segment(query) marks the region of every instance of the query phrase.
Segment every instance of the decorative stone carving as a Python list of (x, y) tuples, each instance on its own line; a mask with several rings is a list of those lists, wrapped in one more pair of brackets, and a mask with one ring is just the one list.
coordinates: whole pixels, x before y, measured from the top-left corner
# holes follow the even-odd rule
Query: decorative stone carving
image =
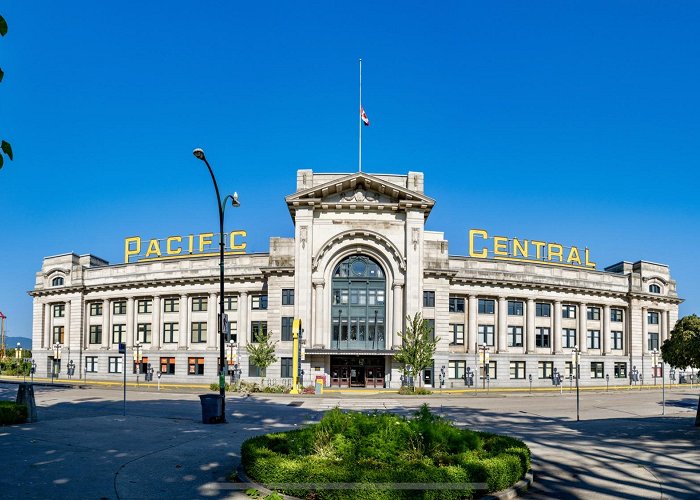
[(341, 195), (341, 201), (346, 202), (377, 202), (378, 200), (372, 192), (366, 190), (363, 185), (358, 185), (354, 192), (343, 192)]

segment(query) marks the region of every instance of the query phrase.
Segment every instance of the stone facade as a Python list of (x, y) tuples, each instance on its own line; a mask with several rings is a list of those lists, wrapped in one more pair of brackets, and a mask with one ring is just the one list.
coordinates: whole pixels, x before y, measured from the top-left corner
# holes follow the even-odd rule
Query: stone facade
[[(277, 344), (278, 361), (267, 369), (265, 377), (280, 382), (289, 378), (292, 342), (288, 340), (290, 318), (301, 318), (307, 354), (302, 366), (308, 384), (314, 375), (327, 374), (327, 384), (370, 385), (399, 386), (401, 370), (391, 357), (399, 343), (406, 316), (420, 312), (433, 323), (439, 341), (433, 368), (423, 375), (426, 383), (438, 386), (441, 367), (445, 373), (444, 387), (464, 387), (464, 370), (477, 371), (476, 384), (483, 384), (487, 373), (492, 387), (526, 387), (531, 375), (533, 386), (551, 386), (552, 370), (569, 376), (572, 347), (581, 348), (581, 383), (590, 385), (609, 375), (611, 385), (629, 384), (632, 367), (636, 367), (648, 384), (652, 377), (650, 349), (664, 342), (678, 318), (679, 297), (667, 266), (645, 262), (621, 262), (602, 271), (511, 260), (450, 256), (444, 234), (424, 230), (425, 223), (435, 202), (424, 193), (424, 174), (410, 171), (408, 175), (322, 174), (300, 169), (295, 193), (285, 198), (296, 229), (294, 238), (270, 238), (269, 253), (226, 256), (225, 270), (226, 310), (237, 342), (227, 345), (227, 355), (237, 362), (244, 378), (261, 378), (249, 367), (245, 345), (252, 340), (251, 329), (265, 323)], [(122, 378), (118, 342), (127, 344), (127, 376), (133, 380), (132, 352), (135, 346), (165, 381), (185, 383), (208, 383), (215, 380), (219, 353), (217, 323), (219, 281), (218, 253), (113, 265), (92, 255), (65, 254), (45, 258), (33, 291), (34, 305), (33, 347), (39, 376), (60, 368), (63, 376), (69, 359), (74, 361), (76, 378), (111, 379)], [(352, 277), (359, 268), (342, 268), (358, 256), (381, 269), (372, 283), (383, 283), (379, 291), (351, 288), (363, 280)], [(490, 358), (489, 371), (479, 370), (478, 352), (487, 346)], [(349, 347), (363, 341), (373, 349)]]

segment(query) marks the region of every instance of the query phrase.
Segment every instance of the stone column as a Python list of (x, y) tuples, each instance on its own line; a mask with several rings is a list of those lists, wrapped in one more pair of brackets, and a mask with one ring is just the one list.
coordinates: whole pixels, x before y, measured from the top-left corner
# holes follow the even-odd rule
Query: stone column
[(660, 341), (659, 348), (665, 340), (667, 340), (669, 333), (669, 311), (661, 311), (660, 314), (661, 318), (661, 322)]
[(248, 314), (249, 306), (248, 293), (244, 291), (240, 293), (239, 302), (239, 309), (238, 342), (242, 347), (248, 343), (250, 325), (248, 323)]
[(561, 325), (562, 307), (561, 301), (557, 300), (554, 302), (553, 325), (552, 336), (554, 351), (556, 353), (562, 353), (562, 332)]
[(133, 297), (129, 297), (127, 300), (126, 323), (126, 336), (125, 340), (127, 346), (131, 348), (135, 344), (134, 327), (135, 312), (134, 309), (135, 301)]
[(526, 319), (526, 341), (527, 353), (534, 353), (536, 348), (535, 345), (535, 334), (536, 336), (535, 327), (535, 302), (532, 298), (527, 300)]
[(159, 350), (161, 345), (162, 334), (160, 321), (161, 317), (161, 297), (157, 295), (153, 297), (152, 323), (152, 327), (151, 350)]
[(611, 312), (610, 305), (606, 304), (603, 308), (603, 330), (602, 334), (603, 338), (603, 346), (602, 344), (604, 354), (611, 354), (611, 329), (610, 325), (611, 321)]
[(107, 298), (103, 302), (103, 313), (102, 336), (102, 349), (109, 349), (111, 345), (111, 332), (110, 328), (111, 322), (111, 303)]
[(579, 329), (578, 344), (580, 352), (586, 353), (588, 349), (587, 344), (587, 304), (582, 302), (579, 306)]
[(642, 353), (647, 355), (649, 351), (648, 346), (648, 317), (647, 319), (648, 311), (648, 307), (641, 307), (642, 331)]
[(71, 334), (70, 336), (71, 322), (71, 301), (67, 300), (65, 303), (65, 316), (64, 339), (64, 344), (70, 348)]
[(324, 309), (323, 304), (324, 286), (324, 282), (322, 281), (314, 283), (315, 289), (315, 301), (314, 305), (315, 311), (315, 323), (312, 328), (308, 346), (306, 347), (312, 347), (317, 344), (322, 344), (326, 346), (330, 345), (330, 336), (326, 336), (323, 330), (323, 321)]
[(189, 303), (188, 296), (184, 294), (180, 296), (179, 332), (178, 349), (183, 349), (183, 350), (188, 348), (188, 325)]
[(467, 328), (467, 332), (468, 344), (467, 348), (468, 352), (475, 352), (477, 340), (477, 297), (474, 295), (468, 295)]
[[(393, 288), (393, 320), (392, 322), (393, 326), (391, 334), (392, 342), (392, 348), (401, 345), (401, 339), (398, 334), (399, 331), (403, 332), (403, 319), (402, 306), (403, 300), (402, 285), (398, 283), (394, 283)], [(389, 337), (387, 336), (385, 331), (385, 338)], [(389, 325), (385, 325), (386, 328)]]
[(214, 292), (209, 294), (208, 303), (207, 337), (206, 344), (206, 348), (215, 350), (218, 348), (219, 334), (218, 316), (217, 312), (218, 310), (217, 293)]
[(52, 344), (51, 340), (51, 305), (46, 303), (42, 305), (43, 309), (43, 313), (44, 321), (42, 335), (44, 348), (51, 349)]
[(507, 334), (507, 302), (505, 297), (498, 297), (497, 324), (497, 343), (496, 348), (499, 353), (508, 351)]

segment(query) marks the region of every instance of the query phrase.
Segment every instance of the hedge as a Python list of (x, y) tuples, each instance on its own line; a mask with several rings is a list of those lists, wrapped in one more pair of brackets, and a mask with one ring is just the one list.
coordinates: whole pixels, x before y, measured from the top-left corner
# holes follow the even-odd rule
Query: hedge
[(0, 401), (0, 425), (11, 425), (26, 422), (28, 417), (28, 410), (26, 405), (17, 403), (10, 401)]

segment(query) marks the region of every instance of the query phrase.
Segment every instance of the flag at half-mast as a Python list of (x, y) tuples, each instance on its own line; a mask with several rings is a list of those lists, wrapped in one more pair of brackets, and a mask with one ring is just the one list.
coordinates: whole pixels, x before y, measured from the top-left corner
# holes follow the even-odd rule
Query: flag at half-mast
[(369, 120), (361, 104), (360, 109), (360, 117), (362, 121), (365, 126), (369, 126), (370, 124)]

